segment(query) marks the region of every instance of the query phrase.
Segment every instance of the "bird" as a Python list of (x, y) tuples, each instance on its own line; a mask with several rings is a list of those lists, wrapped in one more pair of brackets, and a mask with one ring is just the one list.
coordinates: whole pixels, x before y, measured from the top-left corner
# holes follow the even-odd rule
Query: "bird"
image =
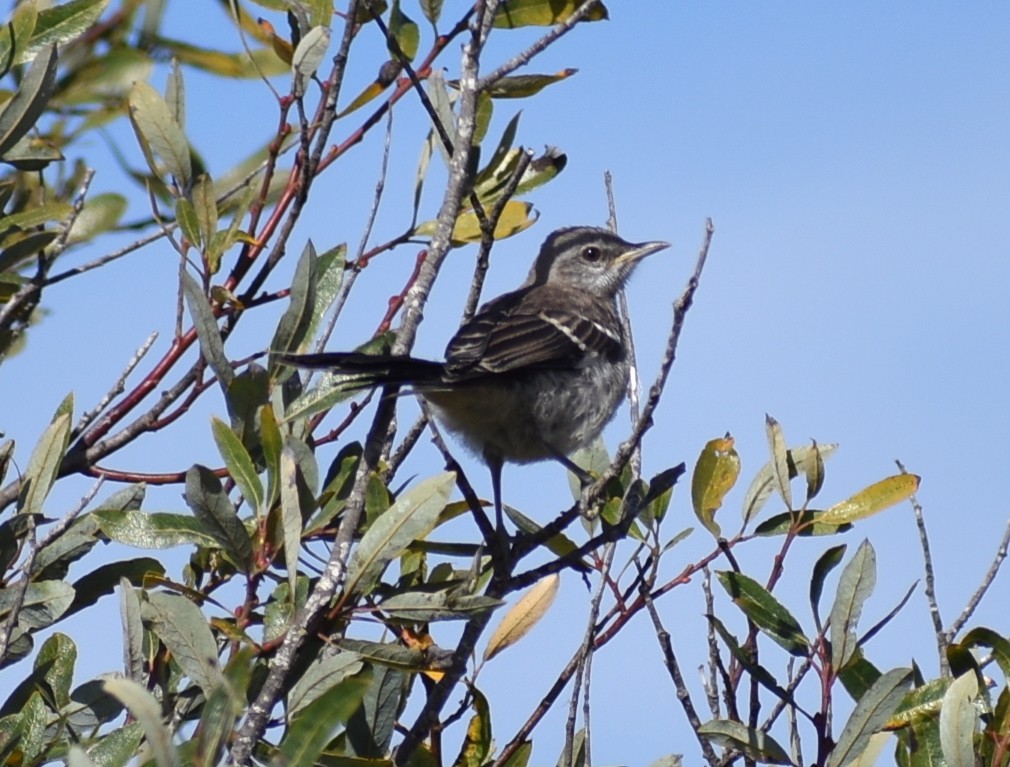
[(616, 297), (637, 265), (646, 257), (671, 246), (666, 241), (628, 242), (607, 228), (576, 226), (555, 230), (544, 241), (525, 281), (519, 288), (488, 301), (459, 328), (446, 347), (444, 361), (354, 352), (332, 352), (276, 355), (282, 363), (303, 368), (324, 369), (349, 376), (346, 386), (359, 389), (404, 386), (427, 402), (438, 421), (489, 466), (498, 531), (503, 530), (501, 481), (504, 464), (557, 460), (585, 482), (592, 479), (567, 456), (594, 441), (615, 414), (626, 394), (630, 366), (629, 347), (618, 310)]

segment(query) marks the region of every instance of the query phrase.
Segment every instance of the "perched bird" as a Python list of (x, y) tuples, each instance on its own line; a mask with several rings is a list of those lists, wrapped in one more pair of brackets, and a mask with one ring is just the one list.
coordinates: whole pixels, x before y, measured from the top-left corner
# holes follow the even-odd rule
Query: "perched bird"
[(428, 403), (439, 421), (490, 466), (497, 522), (501, 529), (501, 473), (504, 462), (526, 463), (555, 458), (585, 481), (586, 475), (567, 455), (592, 442), (614, 415), (626, 392), (629, 372), (628, 345), (618, 313), (616, 295), (640, 260), (670, 246), (664, 241), (631, 244), (605, 228), (571, 226), (549, 234), (525, 282), (517, 289), (488, 302), (449, 341), (443, 363), (404, 356), (380, 356), (351, 353), (280, 355), (280, 360), (294, 366), (329, 370), (357, 377), (347, 385), (362, 388), (390, 385), (407, 385)]

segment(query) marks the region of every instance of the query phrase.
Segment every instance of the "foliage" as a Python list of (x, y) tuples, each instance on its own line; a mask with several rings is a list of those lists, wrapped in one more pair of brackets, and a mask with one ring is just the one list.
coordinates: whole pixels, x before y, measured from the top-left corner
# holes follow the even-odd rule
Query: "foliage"
[[(877, 669), (866, 648), (902, 605), (865, 630), (863, 609), (877, 582), (871, 543), (828, 546), (814, 566), (803, 614), (775, 596), (788, 554), (802, 537), (835, 535), (914, 495), (919, 479), (902, 471), (828, 506), (818, 503), (833, 445), (788, 446), (779, 424), (767, 419), (770, 460), (750, 482), (737, 531), (727, 537), (726, 505), (742, 469), (731, 435), (705, 444), (692, 471), (690, 506), (712, 541), (710, 554), (662, 575), (690, 528), (669, 532), (682, 464), (641, 479), (632, 459), (660, 395), (712, 234), (710, 226), (694, 278), (675, 306), (670, 354), (630, 439), (612, 460), (599, 444), (576, 458), (599, 479), (545, 527), (507, 507), (516, 535), (503, 537), (458, 469), (403, 484), (396, 473), (426, 423), (422, 420), (396, 443), (395, 398), (380, 398), (363, 441), (347, 431), (369, 398), (332, 374), (310, 384), (270, 355), (323, 346), (362, 268), (397, 249), (417, 260), (362, 352), (405, 353), (410, 349), (428, 292), (450, 247), (479, 245), (469, 310), (474, 310), (491, 244), (530, 227), (536, 218), (528, 195), (563, 171), (567, 158), (558, 148), (536, 155), (520, 146), (518, 113), (496, 141), (487, 137), (491, 114), (573, 76), (575, 72), (513, 74), (563, 33), (608, 15), (603, 3), (532, 0), (478, 3), (446, 22), (442, 2), (358, 1), (335, 11), (328, 0), (225, 0), (238, 52), (216, 51), (162, 34), (163, 2), (72, 0), (51, 5), (17, 2), (0, 39), (6, 98), (0, 112), (0, 357), (31, 352), (30, 328), (44, 319), (49, 287), (165, 242), (179, 254), (179, 316), (170, 349), (136, 381), (145, 346), (99, 406), (81, 415), (71, 395), (59, 405), (20, 472), (0, 492), (0, 660), (11, 683), (0, 713), (0, 758), (27, 766), (58, 760), (74, 765), (259, 763), (525, 765), (531, 757), (533, 729), (571, 681), (576, 700), (591, 657), (643, 613), (650, 618), (677, 696), (710, 766), (747, 761), (838, 766), (868, 763), (893, 731), (900, 765), (1010, 762), (1010, 640), (990, 629), (937, 628), (942, 674), (927, 681), (918, 668)], [(407, 100), (420, 102), (429, 124), (411, 200), (396, 202), (402, 233), (359, 251), (298, 241), (298, 222), (318, 180)], [(548, 610), (566, 569), (596, 581), (586, 638), (524, 730), (493, 739), (492, 701), (476, 684), (486, 663), (515, 663), (525, 635)], [(214, 178), (186, 133), (186, 76), (199, 70), (225, 89), (233, 78), (259, 78), (276, 94), (275, 135), (244, 162)], [(105, 460), (146, 434), (157, 438), (210, 390), (222, 405), (206, 434), (221, 462), (157, 474), (101, 468)], [(664, 597), (699, 576), (711, 627), (703, 720), (657, 609)], [(124, 665), (121, 675), (74, 684), (78, 640), (53, 628), (112, 593), (120, 600)], [(137, 144), (115, 148), (135, 191), (92, 195), (85, 139), (127, 120)], [(377, 28), (388, 53), (373, 82), (352, 97), (343, 93), (345, 65), (357, 36)], [(527, 26), (552, 28), (499, 70), (477, 76), (485, 39)], [(56, 520), (45, 515), (55, 484), (74, 473), (123, 483), (95, 503), (99, 489)], [(238, 356), (231, 339), (243, 317), (282, 306), (267, 352)], [(736, 552), (769, 537), (782, 541), (767, 577), (743, 572)], [(178, 484), (189, 509), (153, 510), (144, 506), (152, 482)], [(132, 244), (81, 265), (74, 257), (124, 231), (143, 232)], [(562, 764), (586, 764), (590, 739), (570, 725)], [(170, 573), (153, 553), (176, 547), (190, 554), (183, 573)], [(124, 557), (71, 578), (101, 545)], [(444, 52), (464, 44), (459, 76), (446, 81)], [(445, 183), (438, 211), (424, 207), (425, 183)], [(434, 540), (460, 518), (471, 524), (461, 540)], [(6, 476), (16, 451), (12, 440), (0, 445), (0, 481)], [(997, 696), (983, 671), (994, 662), (1002, 678)], [(139, 198), (149, 206), (139, 221), (123, 222)], [(458, 750), (443, 748), (443, 733), (456, 731)], [(341, 425), (323, 431), (323, 419), (332, 409)], [(167, 69), (164, 93), (147, 81)], [(263, 289), (276, 273), (288, 287)], [(439, 623), (455, 621), (461, 631), (442, 633)], [(438, 155), (447, 175), (429, 174)], [(463, 702), (446, 710), (461, 685)]]

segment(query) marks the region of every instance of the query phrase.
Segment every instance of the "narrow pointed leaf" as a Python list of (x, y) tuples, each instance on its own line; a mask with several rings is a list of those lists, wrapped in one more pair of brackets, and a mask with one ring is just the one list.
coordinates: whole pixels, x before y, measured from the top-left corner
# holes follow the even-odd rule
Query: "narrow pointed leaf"
[(307, 706), (293, 719), (280, 745), (275, 761), (288, 767), (313, 767), (324, 748), (334, 735), (338, 726), (345, 723), (360, 705), (371, 679), (371, 669), (366, 669), (335, 686)]
[(739, 722), (731, 720), (712, 720), (701, 725), (697, 732), (707, 740), (722, 748), (738, 751), (760, 763), (786, 765), (793, 763), (788, 754), (769, 734), (746, 726)]
[(484, 695), (474, 687), (470, 691), (472, 698), (471, 706), (475, 712), (468, 725), (464, 741), (453, 767), (482, 767), (487, 759), (492, 745), (492, 732), (490, 712), (488, 703)]
[(778, 684), (774, 676), (765, 668), (755, 663), (750, 654), (742, 648), (736, 639), (715, 615), (705, 615), (709, 622), (726, 645), (732, 655), (747, 671), (757, 682), (788, 704), (793, 705), (792, 696)]
[(823, 485), (824, 479), (824, 465), (819, 446), (813, 439), (810, 446), (808, 459), (804, 461), (798, 469), (803, 471), (805, 476), (807, 489), (806, 496), (807, 503), (814, 499), (819, 493)]
[(897, 668), (885, 673), (877, 680), (857, 703), (838, 740), (828, 759), (828, 767), (844, 767), (860, 757), (869, 745), (870, 738), (886, 724), (908, 690), (912, 675), (911, 669)]
[(503, 616), (501, 621), (489, 639), (483, 657), (486, 662), (508, 647), (516, 643), (530, 631), (548, 611), (556, 596), (560, 583), (560, 577), (556, 573), (543, 578), (527, 591), (519, 601)]
[[(743, 518), (746, 523), (753, 519), (760, 511), (774, 490), (776, 482), (773, 463), (769, 461), (757, 474), (748, 489), (742, 507)], [(798, 472), (806, 472), (807, 461), (821, 461), (833, 455), (837, 448), (837, 444), (830, 443), (817, 446), (816, 453), (810, 446), (802, 446), (790, 449), (788, 453), (788, 466), (790, 479), (794, 478)]]
[(395, 0), (392, 7), (388, 27), (400, 50), (409, 61), (413, 61), (417, 54), (420, 40), (419, 26), (401, 11), (399, 0)]
[(827, 509), (822, 516), (821, 521), (834, 524), (848, 523), (863, 519), (910, 498), (918, 489), (920, 479), (917, 475), (907, 474), (899, 474), (884, 479), (868, 487), (846, 500)]
[(18, 514), (34, 515), (42, 513), (43, 506), (55, 480), (69, 441), (71, 426), (70, 413), (62, 413), (56, 417), (43, 434), (33, 452), (23, 478), (18, 507)]
[(452, 588), (436, 592), (412, 591), (395, 595), (383, 600), (380, 607), (391, 619), (411, 623), (422, 623), (449, 620), (465, 620), (500, 607), (504, 602), (500, 600), (478, 594), (459, 594)]
[(813, 614), (819, 628), (820, 626), (820, 618), (819, 607), (825, 578), (841, 561), (847, 548), (847, 544), (840, 544), (826, 550), (818, 559), (814, 567), (810, 585), (810, 602)]
[(837, 591), (830, 615), (830, 636), (832, 652), (832, 665), (836, 670), (842, 668), (857, 649), (856, 629), (864, 603), (875, 587), (876, 579), (876, 569), (875, 552), (868, 541), (864, 540), (843, 570), (838, 583)]
[(721, 571), (716, 574), (719, 581), (734, 602), (759, 629), (791, 654), (805, 658), (809, 652), (809, 644), (798, 622), (791, 614), (771, 593), (755, 580), (743, 574), (730, 571)]
[(252, 560), (252, 542), (248, 532), (238, 516), (233, 504), (224, 492), (220, 480), (210, 469), (196, 464), (186, 473), (186, 502), (207, 531), (244, 572), (250, 571)]
[(492, 98), (525, 98), (535, 95), (548, 86), (568, 78), (577, 73), (578, 69), (566, 68), (554, 74), (542, 74), (507, 76), (498, 80), (491, 85), (487, 92)]
[(316, 267), (317, 257), (313, 243), (309, 239), (303, 249), (296, 266), (287, 307), (279, 322), (270, 345), (270, 352), (290, 352), (297, 351), (305, 337), (305, 333), (312, 321), (314, 307), (316, 300), (316, 284), (317, 276)]
[(183, 291), (198, 337), (202, 355), (216, 376), (220, 385), (227, 396), (228, 388), (236, 375), (226, 356), (220, 331), (213, 311), (201, 287), (187, 271), (183, 270), (181, 276)]
[(212, 430), (216, 444), (226, 467), (252, 511), (258, 516), (265, 514), (265, 499), (263, 486), (251, 457), (241, 441), (230, 426), (215, 417), (212, 421)]
[(0, 157), (4, 156), (38, 121), (55, 90), (57, 66), (57, 53), (55, 44), (40, 50), (28, 69), (15, 94), (4, 106), (0, 114)]
[(120, 701), (130, 712), (132, 716), (143, 728), (149, 749), (158, 767), (176, 767), (178, 762), (170, 731), (161, 721), (161, 705), (145, 687), (130, 679), (115, 677), (106, 679), (103, 684), (104, 690)]
[[(133, 85), (129, 98), (129, 113), (131, 122), (138, 137), (164, 164), (166, 169), (183, 190), (188, 189), (192, 180), (192, 169), (189, 146), (181, 127), (177, 124), (168, 105), (148, 83), (138, 82)], [(151, 169), (153, 173), (158, 174), (159, 168), (152, 164)]]
[(766, 433), (771, 455), (771, 461), (776, 488), (785, 503), (787, 509), (792, 510), (793, 506), (792, 502), (790, 482), (790, 473), (788, 465), (788, 454), (783, 431), (780, 424), (773, 418), (766, 414)]
[(289, 585), (292, 594), (295, 593), (298, 570), (298, 560), (301, 544), (302, 518), (297, 483), (297, 462), (292, 447), (283, 447), (280, 458), (280, 483), (281, 519), (284, 538), (283, 545)]
[(425, 480), (399, 497), (393, 505), (374, 522), (365, 534), (351, 557), (345, 583), (347, 593), (366, 593), (372, 589), (388, 563), (401, 555), (411, 542), (424, 538), (434, 528), (455, 484), (455, 472), (445, 472)]

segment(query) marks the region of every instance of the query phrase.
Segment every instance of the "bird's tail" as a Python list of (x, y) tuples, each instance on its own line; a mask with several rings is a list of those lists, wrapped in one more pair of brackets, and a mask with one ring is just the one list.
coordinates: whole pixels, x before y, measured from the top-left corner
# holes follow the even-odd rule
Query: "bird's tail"
[(274, 358), (284, 364), (300, 368), (324, 370), (349, 377), (345, 385), (349, 388), (362, 389), (387, 385), (416, 385), (420, 386), (436, 384), (441, 380), (444, 367), (442, 363), (405, 356), (370, 355), (357, 352), (331, 352), (306, 354), (274, 353)]

